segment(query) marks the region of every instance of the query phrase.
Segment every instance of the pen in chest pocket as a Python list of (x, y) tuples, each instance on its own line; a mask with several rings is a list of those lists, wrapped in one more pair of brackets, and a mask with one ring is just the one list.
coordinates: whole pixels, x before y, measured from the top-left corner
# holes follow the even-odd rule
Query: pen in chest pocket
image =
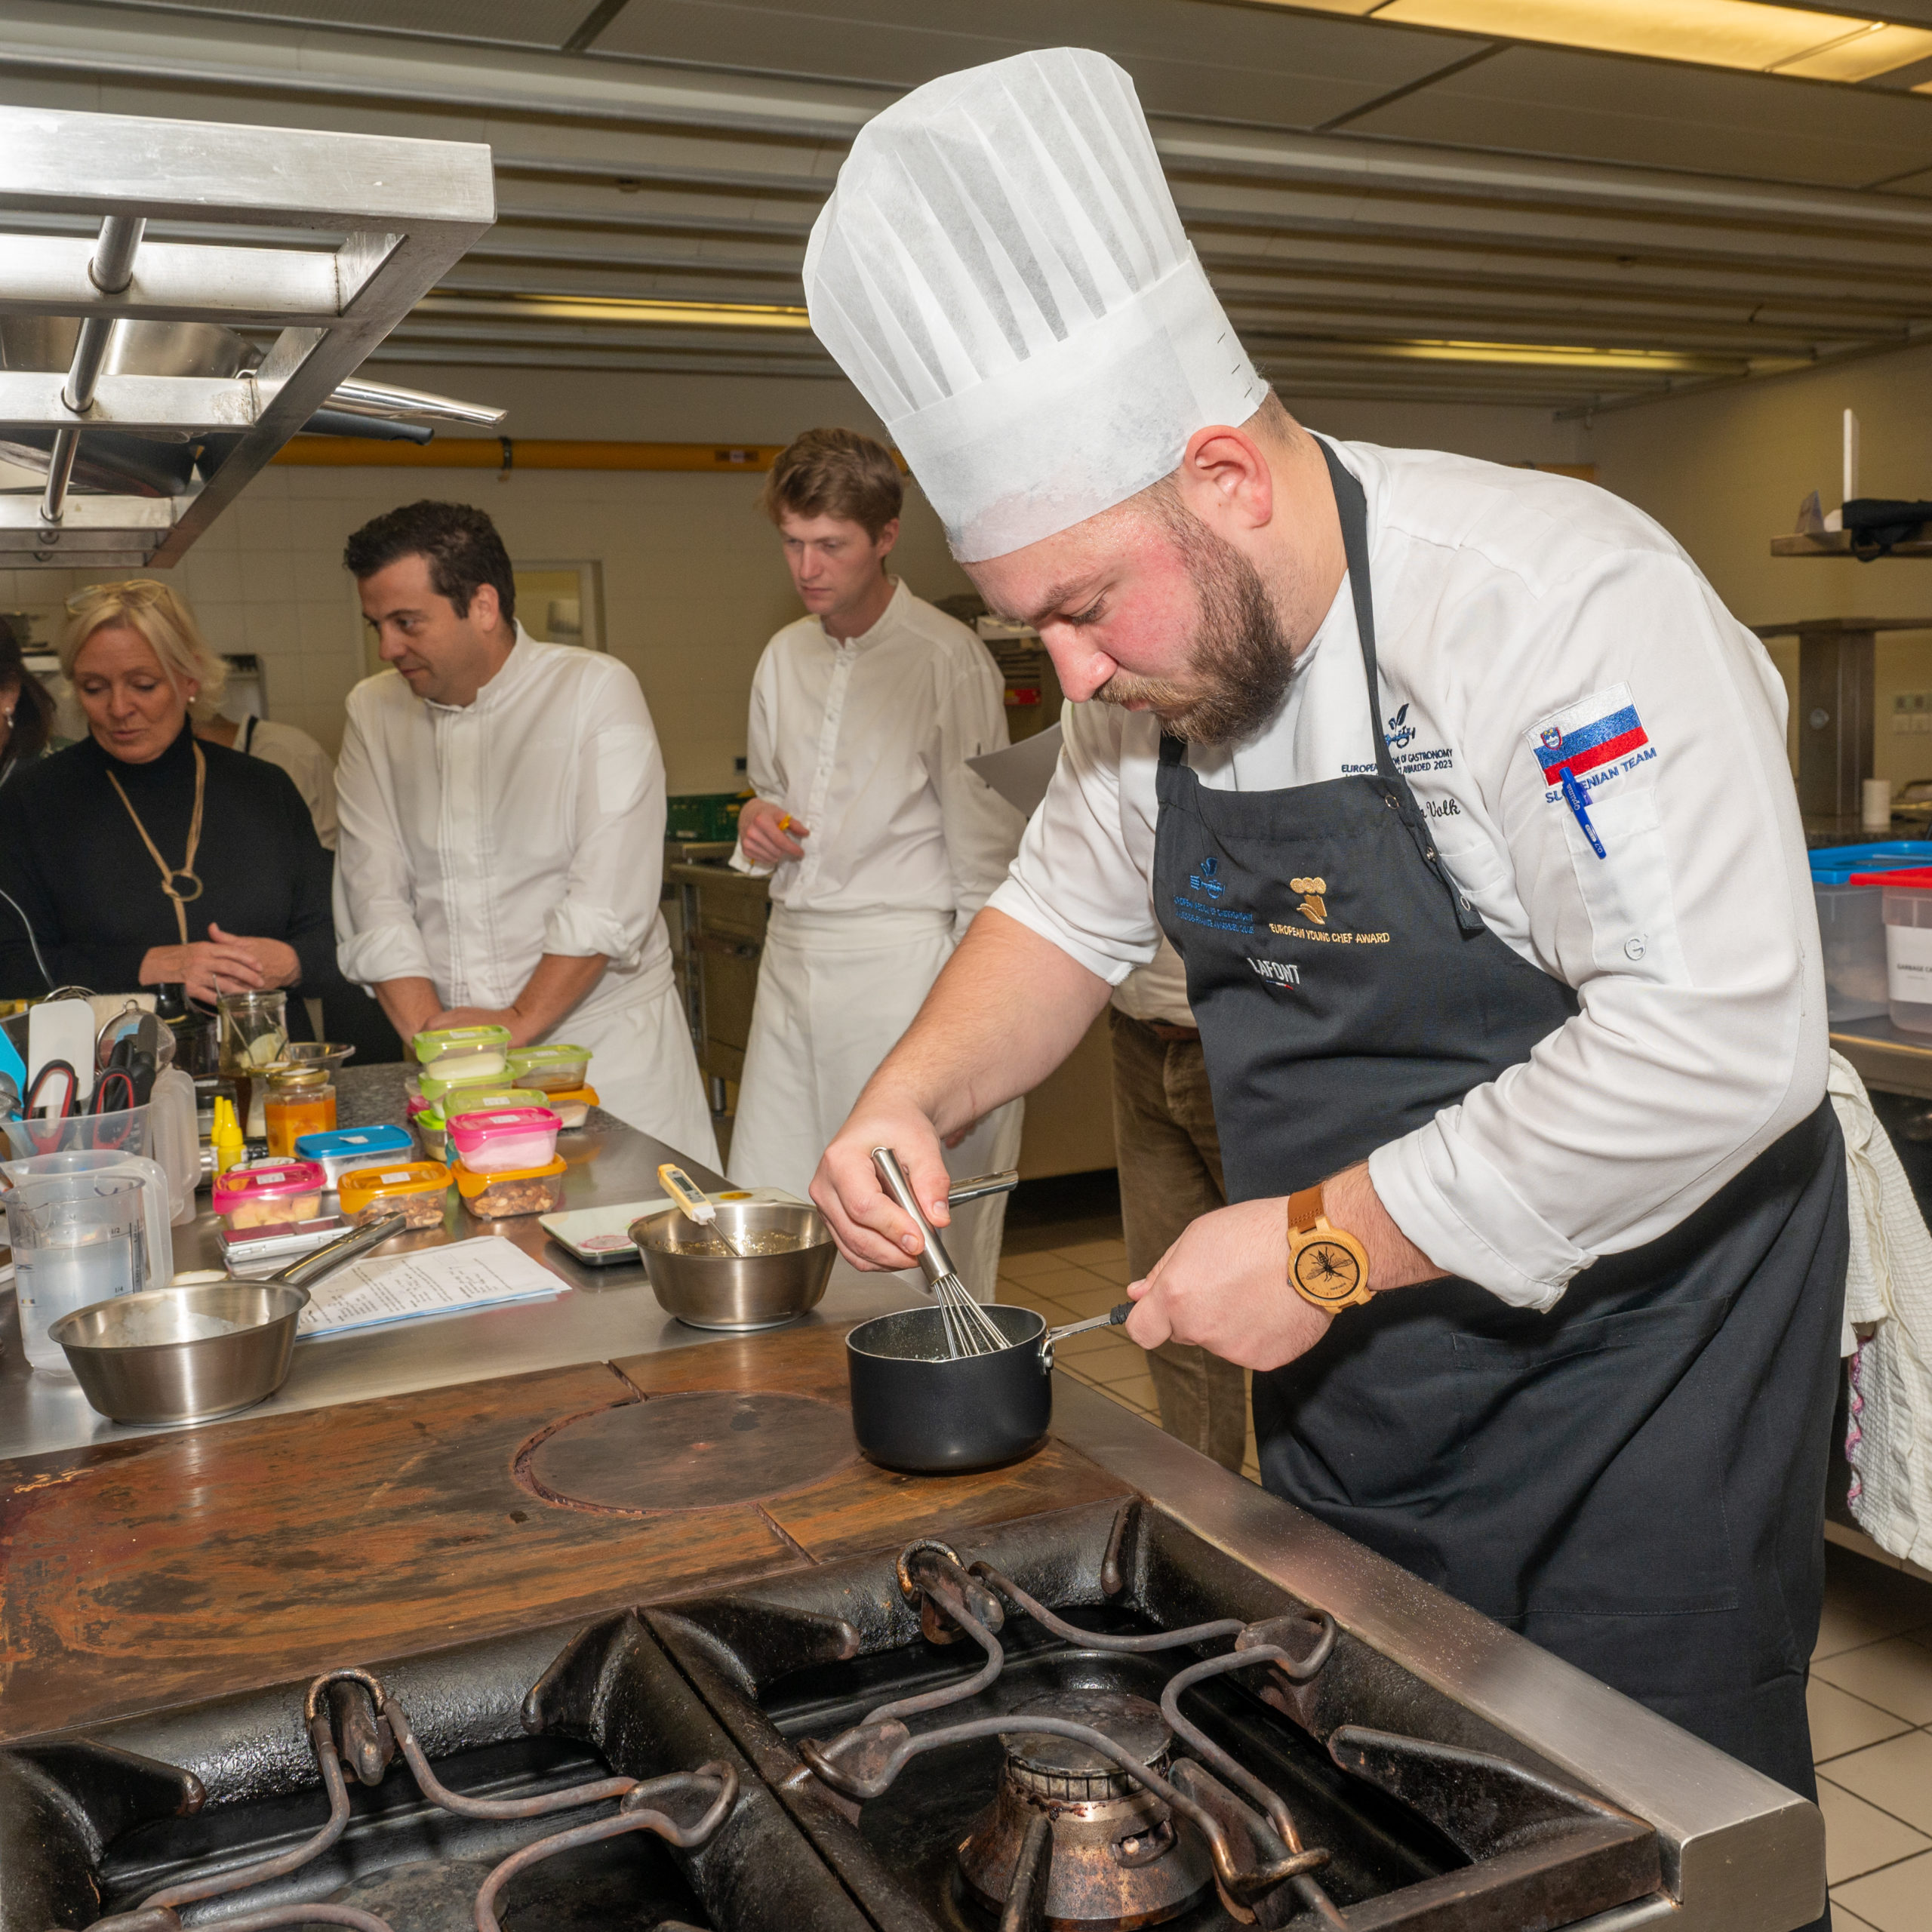
[(1566, 764), (1560, 770), (1560, 781), (1564, 798), (1574, 814), (1583, 832), (1599, 859), (1607, 858), (1607, 852), (1589, 816), (1587, 795), (1575, 778), (1570, 767)]

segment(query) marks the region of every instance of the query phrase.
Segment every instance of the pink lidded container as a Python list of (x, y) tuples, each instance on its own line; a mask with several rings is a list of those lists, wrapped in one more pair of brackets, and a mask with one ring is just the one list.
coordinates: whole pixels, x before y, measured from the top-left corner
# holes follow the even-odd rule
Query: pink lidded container
[(318, 1214), (325, 1183), (323, 1169), (315, 1161), (297, 1159), (234, 1167), (217, 1176), (213, 1185), (212, 1206), (229, 1232), (315, 1218)]
[(561, 1124), (559, 1116), (547, 1106), (527, 1106), (467, 1112), (449, 1118), (448, 1134), (463, 1164), (472, 1174), (485, 1175), (546, 1167), (555, 1157), (556, 1139)]

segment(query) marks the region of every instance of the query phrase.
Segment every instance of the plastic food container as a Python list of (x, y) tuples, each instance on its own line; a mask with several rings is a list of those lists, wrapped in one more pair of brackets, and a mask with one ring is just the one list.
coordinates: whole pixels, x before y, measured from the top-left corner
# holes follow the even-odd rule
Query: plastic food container
[(440, 1226), (443, 1221), (445, 1197), (452, 1178), (449, 1167), (438, 1161), (411, 1162), (395, 1166), (354, 1169), (343, 1174), (340, 1183), (340, 1203), (344, 1219), (358, 1225), (390, 1212), (402, 1211), (409, 1229)]
[(464, 1165), (473, 1174), (489, 1174), (540, 1168), (554, 1158), (560, 1118), (551, 1109), (537, 1105), (465, 1112), (448, 1118), (448, 1134)]
[(1829, 1022), (1835, 1023), (1883, 1016), (1890, 1011), (1881, 888), (1854, 881), (1857, 875), (1932, 866), (1932, 841), (1894, 841), (1814, 850), (1809, 856), (1823, 957)]
[(425, 1076), (448, 1082), (460, 1078), (475, 1079), (492, 1078), (504, 1073), (510, 1041), (507, 1028), (491, 1025), (428, 1030), (416, 1034), (412, 1042), (416, 1057), (424, 1069)]
[(598, 1097), (594, 1088), (586, 1086), (569, 1091), (546, 1091), (543, 1103), (558, 1115), (561, 1129), (568, 1131), (583, 1127), (589, 1109), (598, 1104)]
[(589, 1050), (572, 1044), (549, 1043), (512, 1051), (507, 1057), (512, 1084), (519, 1088), (551, 1092), (571, 1091), (585, 1085), (591, 1056)]
[(213, 1190), (213, 1209), (231, 1233), (248, 1228), (312, 1219), (318, 1215), (325, 1183), (322, 1169), (312, 1161), (296, 1159), (235, 1166), (215, 1178)]
[(414, 1140), (407, 1128), (386, 1124), (303, 1135), (296, 1144), (295, 1152), (299, 1158), (315, 1162), (322, 1168), (326, 1187), (336, 1188), (344, 1173), (355, 1168), (406, 1161), (414, 1152)]
[(424, 1152), (430, 1159), (440, 1162), (448, 1160), (448, 1148), (446, 1120), (441, 1112), (432, 1110), (417, 1115), (411, 1124)]
[(1904, 1030), (1932, 1034), (1932, 867), (1854, 874), (1850, 881), (1853, 885), (1881, 888), (1884, 932), (1888, 1011), (1893, 1024)]
[(452, 1170), (463, 1204), (469, 1214), (479, 1219), (494, 1220), (555, 1211), (561, 1208), (565, 1197), (566, 1162), (560, 1157), (531, 1168), (485, 1174), (474, 1173), (460, 1161)]

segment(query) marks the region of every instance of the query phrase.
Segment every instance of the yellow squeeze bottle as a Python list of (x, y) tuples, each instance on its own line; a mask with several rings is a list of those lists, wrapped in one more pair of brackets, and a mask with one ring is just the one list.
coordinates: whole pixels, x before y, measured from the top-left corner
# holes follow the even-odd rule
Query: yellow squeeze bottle
[(245, 1151), (244, 1140), (232, 1103), (225, 1095), (216, 1096), (211, 1137), (217, 1174), (224, 1173), (242, 1159)]

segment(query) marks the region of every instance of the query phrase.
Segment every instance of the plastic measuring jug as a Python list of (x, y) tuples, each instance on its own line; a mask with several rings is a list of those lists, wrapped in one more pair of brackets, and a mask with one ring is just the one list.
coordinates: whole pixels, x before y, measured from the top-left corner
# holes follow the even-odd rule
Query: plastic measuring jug
[(145, 1180), (118, 1171), (37, 1175), (17, 1183), (6, 1198), (7, 1226), (16, 1270), (16, 1291), (23, 1352), (34, 1370), (58, 1377), (72, 1377), (64, 1352), (48, 1335), (49, 1328), (69, 1313), (145, 1286)]

